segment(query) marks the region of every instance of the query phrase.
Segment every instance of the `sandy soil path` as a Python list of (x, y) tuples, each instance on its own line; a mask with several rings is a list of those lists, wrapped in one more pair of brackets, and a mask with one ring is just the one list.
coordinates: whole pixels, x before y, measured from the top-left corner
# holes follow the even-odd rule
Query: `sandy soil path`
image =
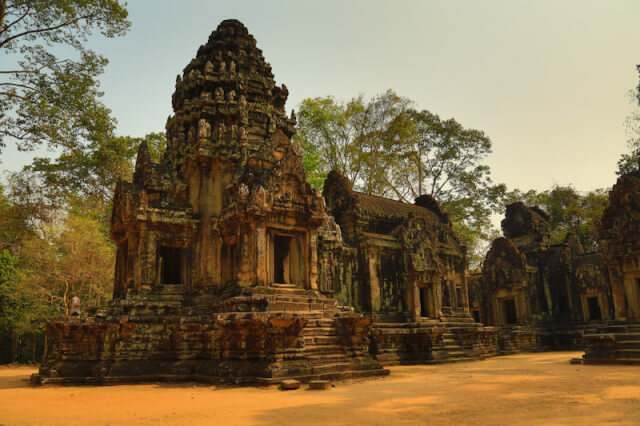
[(640, 366), (592, 366), (570, 365), (568, 359), (582, 355), (573, 351), (498, 357), (482, 361), (434, 366), (394, 366), (388, 378), (342, 383), (327, 391), (281, 391), (276, 388), (227, 388), (189, 383), (179, 384), (151, 384), (93, 387), (86, 386), (62, 387), (55, 386), (31, 387), (26, 380), (35, 369), (24, 367), (0, 367), (0, 424), (81, 424), (85, 425), (124, 424), (140, 425), (153, 424), (258, 424), (262, 425), (345, 424), (395, 425), (400, 424), (613, 424), (640, 424)]

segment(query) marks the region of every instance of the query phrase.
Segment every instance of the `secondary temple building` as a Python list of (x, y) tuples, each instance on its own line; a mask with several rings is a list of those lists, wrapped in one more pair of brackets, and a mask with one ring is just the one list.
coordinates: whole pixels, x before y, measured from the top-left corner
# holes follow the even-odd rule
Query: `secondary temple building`
[(107, 383), (147, 380), (195, 380), (242, 383), (277, 383), (283, 379), (343, 378), (388, 374), (380, 365), (404, 361), (429, 362), (492, 353), (481, 343), (487, 332), (469, 316), (466, 281), (466, 252), (452, 229), (448, 216), (431, 197), (423, 196), (413, 205), (355, 192), (348, 181), (336, 171), (328, 177), (323, 196), (306, 182), (300, 145), (291, 142), (296, 122), (294, 114), (285, 114), (287, 86), (277, 86), (270, 68), (247, 29), (235, 19), (222, 22), (177, 79), (172, 101), (174, 113), (166, 122), (167, 147), (160, 163), (153, 163), (145, 143), (140, 146), (132, 182), (119, 182), (115, 192), (111, 231), (117, 250), (113, 301), (81, 320), (56, 319), (48, 325), (51, 346), (35, 382)]
[(608, 277), (611, 284), (613, 317), (615, 321), (609, 324), (605, 324), (590, 334), (585, 335), (586, 351), (583, 357), (585, 363), (607, 363), (640, 364), (640, 187), (640, 164), (638, 169), (619, 177), (609, 194), (609, 204), (602, 217), (599, 239), (600, 252), (608, 271)]
[(537, 207), (527, 207), (521, 201), (507, 206), (505, 219), (501, 222), (504, 236), (494, 240), (483, 264), (481, 285), (485, 292), (473, 303), (481, 313), (484, 323), (503, 326), (522, 324), (544, 326), (570, 325), (611, 319), (613, 315), (612, 297), (606, 267), (602, 263), (598, 253), (584, 253), (578, 239), (570, 233), (561, 244), (550, 244), (551, 225), (549, 216)]

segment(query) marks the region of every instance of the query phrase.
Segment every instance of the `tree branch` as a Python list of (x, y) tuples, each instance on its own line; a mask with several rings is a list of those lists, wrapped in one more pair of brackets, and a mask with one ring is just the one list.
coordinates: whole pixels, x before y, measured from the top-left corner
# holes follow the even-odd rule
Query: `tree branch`
[[(24, 19), (29, 13), (31, 7), (28, 4), (27, 9), (23, 15), (3, 28), (4, 21), (5, 19), (5, 15), (2, 10), (0, 10), (0, 34), (1, 34), (8, 31), (11, 27), (15, 25)], [(6, 0), (3, 1), (3, 2), (5, 6), (3, 7), (6, 7)], [(2, 9), (2, 7), (0, 7), (0, 9)]]
[(31, 34), (38, 34), (47, 32), (51, 31), (67, 26), (72, 25), (76, 23), (81, 20), (89, 18), (94, 15), (86, 15), (67, 21), (55, 26), (37, 29), (25, 31), (17, 34), (6, 39), (0, 42), (0, 48), (1, 48), (8, 43), (15, 39)]

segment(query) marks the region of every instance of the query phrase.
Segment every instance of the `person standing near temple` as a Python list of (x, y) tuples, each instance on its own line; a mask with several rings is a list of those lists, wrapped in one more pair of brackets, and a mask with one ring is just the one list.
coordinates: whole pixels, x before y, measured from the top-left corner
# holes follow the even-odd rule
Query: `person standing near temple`
[(80, 293), (76, 292), (75, 296), (72, 298), (71, 303), (71, 316), (80, 316), (80, 308), (81, 304), (80, 297)]

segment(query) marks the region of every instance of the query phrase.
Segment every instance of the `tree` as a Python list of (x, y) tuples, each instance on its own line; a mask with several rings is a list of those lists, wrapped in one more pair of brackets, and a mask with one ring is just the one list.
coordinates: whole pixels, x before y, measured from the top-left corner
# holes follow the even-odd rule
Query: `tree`
[(308, 171), (314, 185), (319, 185), (329, 169), (336, 168), (349, 178), (355, 189), (370, 194), (388, 197), (411, 203), (420, 195), (428, 194), (436, 198), (450, 214), (455, 227), (469, 248), (473, 257), (472, 261), (481, 261), (480, 242), (496, 234), (489, 216), (503, 207), (502, 198), (506, 190), (505, 185), (496, 185), (491, 181), (489, 167), (482, 163), (491, 150), (491, 141), (482, 131), (465, 128), (453, 119), (443, 120), (428, 111), (419, 112), (412, 109), (413, 103), (390, 90), (366, 103), (361, 96), (341, 104), (331, 97), (303, 100), (298, 113), (298, 136), (306, 155), (313, 159), (306, 164), (314, 168)]
[(479, 260), (480, 254), (477, 249), (481, 240), (486, 240), (496, 233), (489, 219), (491, 214), (502, 209), (502, 199), (506, 191), (505, 185), (493, 183), (490, 177), (490, 168), (482, 162), (491, 152), (491, 141), (482, 131), (465, 128), (454, 119), (442, 120), (438, 115), (425, 111), (412, 111), (411, 116), (412, 130), (402, 142), (397, 143), (394, 152), (394, 159), (388, 168), (387, 181), (396, 197), (402, 201), (411, 202), (421, 194), (429, 194), (439, 201), (445, 210), (449, 212), (458, 232), (469, 247), (474, 260)]
[(15, 253), (18, 249), (21, 241), (25, 236), (30, 234), (33, 231), (29, 225), (27, 212), (20, 206), (13, 203), (4, 193), (4, 187), (0, 183), (0, 251), (4, 250), (8, 250)]
[[(633, 108), (631, 112), (625, 120), (625, 128), (627, 136), (627, 145), (630, 152), (623, 153), (617, 163), (618, 168), (616, 174), (620, 176), (629, 173), (633, 171), (637, 171), (640, 166), (640, 81), (636, 88), (630, 91), (630, 97)], [(640, 65), (636, 65), (637, 72), (640, 74)]]
[(62, 153), (56, 159), (44, 158), (35, 158), (31, 165), (24, 167), (22, 171), (11, 174), (9, 179), (13, 196), (22, 206), (29, 206), (39, 220), (50, 222), (54, 210), (63, 210), (72, 208), (74, 204), (82, 204), (85, 211), (92, 210), (95, 218), (102, 221), (105, 227), (109, 226), (112, 199), (117, 181), (121, 179), (129, 180), (132, 176), (135, 156), (140, 143), (146, 142), (153, 160), (159, 161), (166, 146), (165, 133), (151, 133), (142, 138), (106, 136), (92, 140), (89, 144), (73, 148)]
[(305, 166), (313, 184), (320, 188), (329, 170), (337, 169), (350, 179), (355, 189), (369, 194), (388, 195), (391, 189), (388, 184), (386, 174), (393, 157), (393, 150), (398, 142), (408, 133), (410, 121), (408, 113), (411, 102), (390, 90), (365, 102), (362, 94), (346, 103), (337, 102), (333, 97), (307, 99), (302, 102), (297, 113), (298, 121), (298, 132), (295, 138), (300, 141), (306, 156)]
[[(108, 38), (125, 34), (129, 26), (126, 8), (117, 0), (0, 0), (0, 51), (5, 60), (0, 71), (0, 149), (5, 146), (8, 139), (15, 141), (19, 150), (30, 150), (39, 145), (45, 145), (49, 148), (73, 149), (92, 137), (113, 132), (114, 123), (109, 111), (99, 100), (100, 95), (98, 78), (107, 63), (105, 58), (86, 48), (84, 44), (95, 30)], [(61, 53), (69, 54), (62, 57)]]
[(597, 230), (603, 213), (608, 204), (608, 195), (606, 189), (597, 189), (583, 193), (570, 186), (556, 186), (551, 189), (543, 192), (530, 191), (526, 193), (516, 190), (508, 194), (506, 198), (509, 202), (523, 201), (528, 206), (537, 205), (549, 214), (551, 230), (551, 243), (562, 243), (570, 232), (576, 235), (585, 251), (597, 251)]

